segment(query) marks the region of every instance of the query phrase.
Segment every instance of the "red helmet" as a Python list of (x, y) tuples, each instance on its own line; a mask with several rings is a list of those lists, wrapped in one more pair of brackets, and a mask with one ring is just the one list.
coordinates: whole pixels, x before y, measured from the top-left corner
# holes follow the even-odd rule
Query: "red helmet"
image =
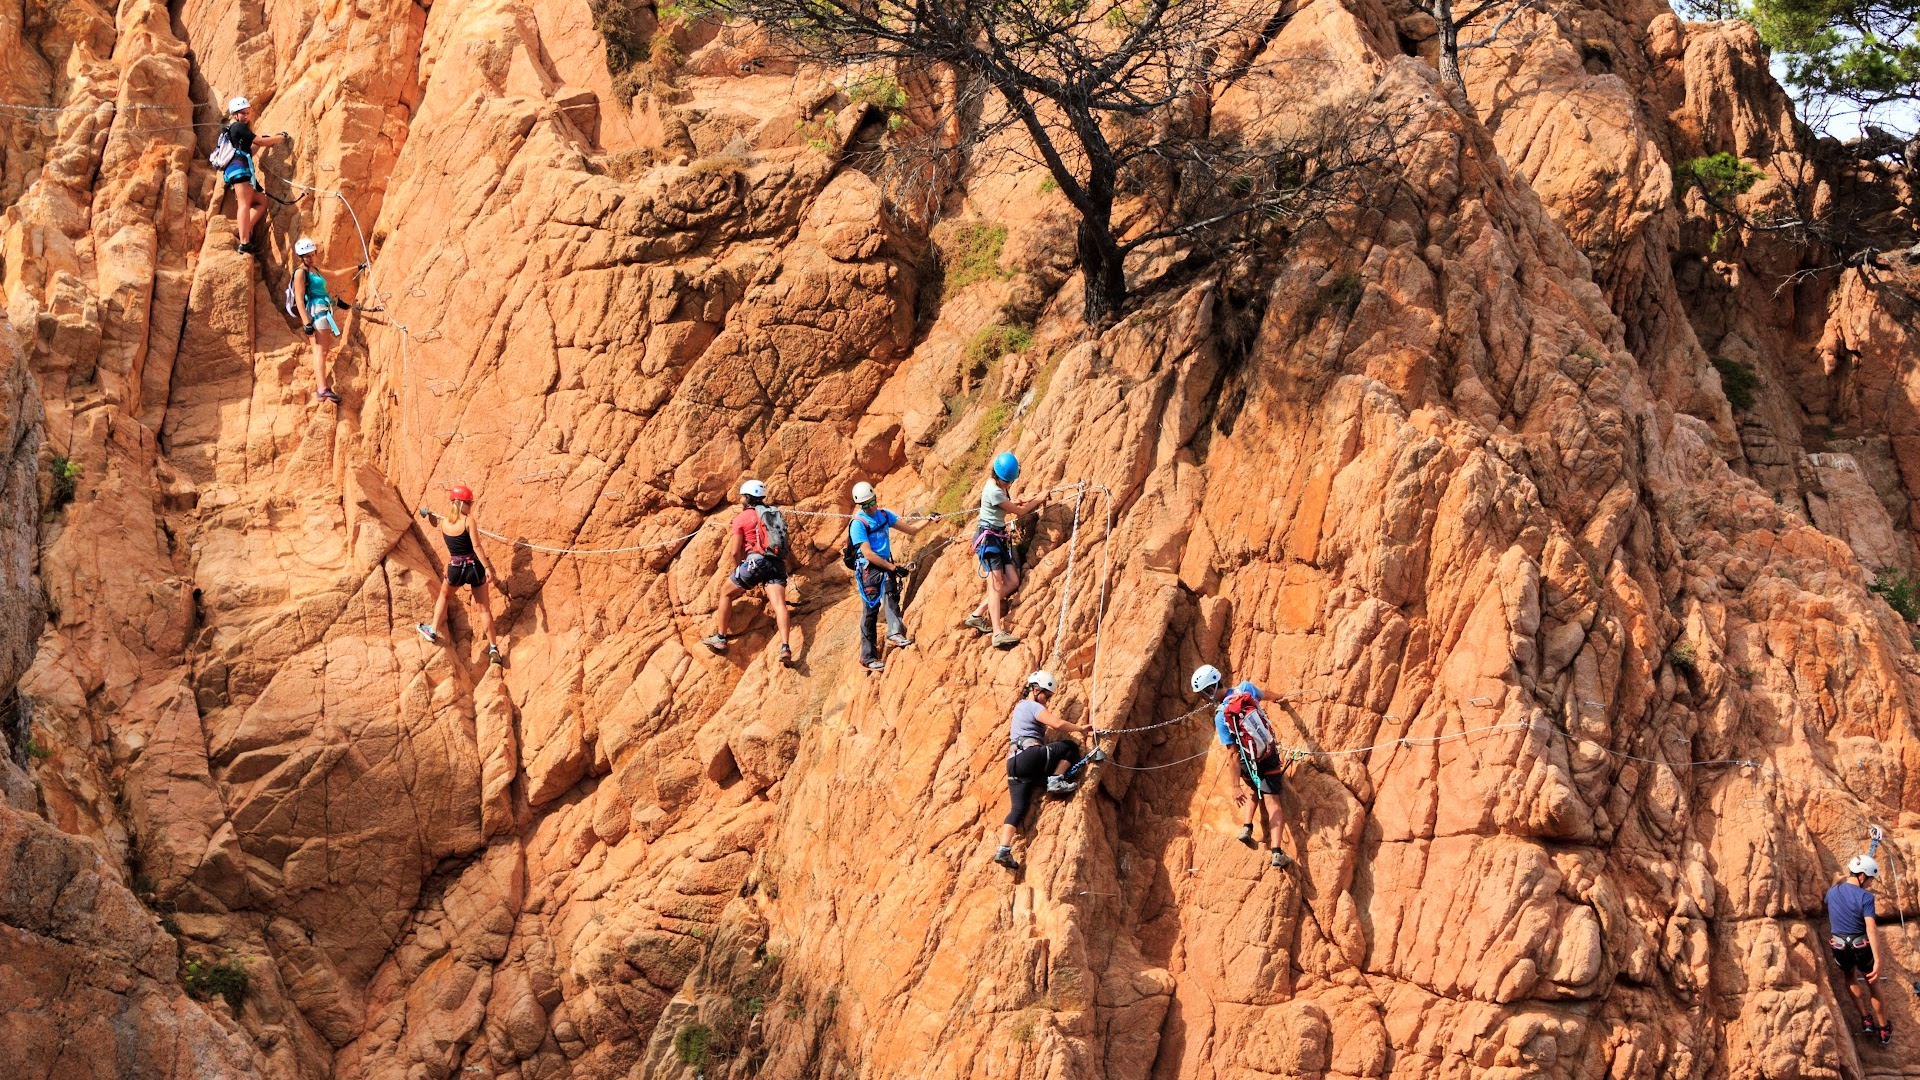
[(451, 500), (469, 503), (473, 501), (473, 493), (470, 487), (462, 483), (455, 483), (450, 488), (448, 494)]

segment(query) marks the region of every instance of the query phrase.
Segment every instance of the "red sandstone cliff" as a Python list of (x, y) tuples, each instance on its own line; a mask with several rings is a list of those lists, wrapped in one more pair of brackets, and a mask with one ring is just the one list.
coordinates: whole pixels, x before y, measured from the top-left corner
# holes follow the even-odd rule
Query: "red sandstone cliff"
[[(1134, 315), (1100, 333), (1081, 324), (1065, 207), (1033, 171), (982, 170), (920, 205), (896, 205), (845, 150), (860, 131), (827, 72), (785, 68), (745, 31), (674, 30), (650, 66), (613, 73), (595, 19), (647, 40), (654, 11), (553, 2), (329, 6), (67, 0), (0, 19), (0, 101), (0, 130), (0, 288), (5, 288), (0, 685), (19, 684), (0, 811), (0, 1054), (44, 1076), (487, 1077), (1837, 1077), (1903, 1075), (1908, 1055), (1852, 1042), (1825, 957), (1820, 892), (1881, 825), (1889, 910), (1915, 908), (1914, 630), (1865, 587), (1881, 568), (1911, 568), (1920, 464), (1908, 270), (1818, 272), (1827, 253), (1717, 238), (1713, 210), (1673, 185), (1673, 165), (1720, 149), (1819, 176), (1831, 201), (1901, 184), (1803, 140), (1750, 32), (1680, 22), (1657, 3), (1556, 7), (1468, 66), (1471, 113), (1440, 89), (1419, 18), (1372, 2), (1304, 4), (1272, 49), (1322, 60), (1311, 83), (1254, 82), (1214, 106), (1224, 116), (1267, 96), (1381, 100), (1404, 123), (1403, 191), (1353, 226), (1303, 235), (1284, 257), (1144, 290)], [(773, 664), (762, 617), (726, 659), (706, 653), (721, 530), (643, 552), (575, 556), (492, 543), (511, 665), (489, 668), (462, 613), (450, 649), (419, 640), (445, 554), (411, 514), (456, 480), (475, 486), (489, 528), (545, 548), (624, 549), (694, 534), (749, 473), (798, 510), (838, 513), (861, 478), (903, 511), (964, 500), (985, 445), (1018, 451), (1031, 489), (1100, 485), (1042, 515), (1009, 653), (955, 629), (979, 591), (964, 545), (929, 546), (908, 610), (920, 645), (866, 676), (833, 518), (802, 518), (798, 665)], [(1014, 880), (992, 863), (1006, 711), (1027, 670), (1052, 665), (1070, 712), (1136, 728), (1188, 711), (1184, 674), (1204, 659), (1268, 686), (1284, 741), (1319, 751), (1390, 745), (1297, 765), (1287, 800), (1288, 874), (1239, 845), (1204, 721), (1122, 738), (1077, 799), (1041, 810)], [(205, 163), (217, 101), (238, 92), (295, 141), (264, 168), (320, 190), (273, 214), (259, 259), (232, 251), (232, 204)], [(335, 366), (342, 407), (314, 404), (304, 341), (278, 308), (294, 235), (315, 236), (329, 267), (355, 264), (371, 255)], [(997, 274), (948, 290), (936, 256), (965, 222), (1005, 227)], [(185, 995), (178, 963), (236, 957), (252, 976), (241, 1011)], [(32, 522), (32, 472), (57, 454), (79, 464), (77, 498)], [(976, 371), (967, 346), (1003, 320), (1031, 322), (1032, 346)], [(1756, 401), (1731, 410), (1714, 358), (1758, 372)], [(1920, 1018), (1889, 983), (1901, 1039)], [(1902, 973), (1920, 959), (1894, 928)]]

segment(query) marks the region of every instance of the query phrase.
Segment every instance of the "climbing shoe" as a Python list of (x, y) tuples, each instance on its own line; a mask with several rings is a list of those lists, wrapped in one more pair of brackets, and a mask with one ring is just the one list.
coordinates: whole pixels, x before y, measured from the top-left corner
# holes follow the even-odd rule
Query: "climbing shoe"
[(1878, 1035), (1878, 1029), (1875, 1023), (1869, 1018), (1863, 1017), (1861, 1021), (1860, 1029), (1858, 1034), (1871, 1037)]
[(1015, 860), (1011, 848), (1006, 846), (999, 846), (996, 851), (992, 861), (1010, 870), (1016, 871), (1020, 869), (1019, 863)]
[(910, 647), (914, 644), (914, 639), (905, 635), (892, 635), (887, 640), (887, 644), (894, 648), (899, 649)]
[(789, 645), (781, 644), (779, 652), (779, 662), (784, 666), (791, 667), (794, 662), (794, 657)]
[(490, 643), (488, 647), (488, 659), (490, 664), (500, 665), (504, 665), (504, 657), (497, 644)]
[(963, 622), (963, 626), (974, 630), (979, 633), (992, 633), (991, 623), (983, 616), (974, 614), (968, 616)]
[(722, 635), (716, 634), (700, 639), (700, 643), (717, 654), (725, 654), (728, 649), (728, 639)]
[(1881, 1046), (1888, 1046), (1891, 1042), (1893, 1029), (1891, 1023), (1879, 1025), (1877, 1032), (1878, 1041)]
[(315, 393), (317, 399), (339, 404), (342, 400), (338, 394), (330, 388), (322, 388)]
[(993, 648), (1007, 649), (1019, 645), (1021, 640), (1018, 636), (1003, 631), (992, 633), (991, 644)]
[(1275, 868), (1284, 869), (1292, 865), (1293, 860), (1283, 851), (1275, 848), (1271, 853), (1270, 863)]
[(885, 663), (878, 659), (864, 661), (864, 667), (869, 671), (877, 673), (885, 670)]
[(1245, 823), (1241, 828), (1236, 837), (1239, 842), (1245, 844), (1252, 844), (1254, 837), (1254, 826), (1250, 823)]
[(1048, 777), (1047, 784), (1047, 793), (1053, 795), (1071, 795), (1077, 788), (1077, 783), (1073, 778), (1063, 775)]
[(428, 624), (423, 623), (416, 625), (416, 629), (422, 638), (431, 644), (437, 644), (438, 640), (437, 635), (432, 627)]

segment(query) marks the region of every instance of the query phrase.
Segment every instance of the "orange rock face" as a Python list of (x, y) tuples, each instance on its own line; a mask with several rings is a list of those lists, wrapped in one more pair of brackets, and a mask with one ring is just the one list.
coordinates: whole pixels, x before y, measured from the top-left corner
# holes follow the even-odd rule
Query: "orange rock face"
[[(1909, 268), (1817, 271), (1825, 255), (1727, 231), (1673, 167), (1716, 151), (1817, 172), (1828, 199), (1906, 197), (1902, 178), (1814, 155), (1746, 29), (1681, 23), (1660, 4), (1592, 5), (1515, 21), (1511, 46), (1471, 54), (1464, 99), (1438, 82), (1419, 18), (1370, 2), (1302, 6), (1270, 50), (1329, 62), (1252, 78), (1214, 104), (1216, 123), (1254, 116), (1263, 100), (1377, 100), (1404, 145), (1392, 196), (1260, 259), (1142, 280), (1133, 313), (1108, 329), (1082, 324), (1069, 209), (1034, 170), (989, 162), (932, 193), (860, 153), (890, 121), (845, 99), (844, 73), (792, 67), (756, 33), (573, 1), (339, 7), (72, 0), (0, 21), (0, 291), (0, 684), (19, 690), (0, 718), (0, 1061), (52, 1063), (36, 1075), (376, 1080), (652, 1077), (1796, 1078), (1902, 1075), (1907, 1054), (1863, 1042), (1826, 950), (1822, 892), (1878, 827), (1896, 1040), (1920, 1026), (1902, 986), (1919, 960), (1894, 913), (1915, 907), (1914, 630), (1867, 585), (1911, 568), (1920, 477)], [(1061, 713), (1121, 733), (1072, 800), (1048, 800), (1022, 834), (1016, 875), (989, 861), (1005, 805), (1006, 715), (1029, 670), (1059, 675)], [(1277, 834), (1292, 870), (1239, 843), (1230, 771), (1186, 678), (1203, 661), (1260, 684), (1291, 765)], [(868, 480), (898, 512), (954, 513), (908, 539), (907, 621), (919, 642), (872, 676), (857, 665), (859, 605), (839, 564), (850, 486)], [(794, 525), (795, 665), (775, 661), (770, 617), (744, 599), (727, 655), (708, 651), (733, 491), (758, 476)], [(1024, 462), (1015, 498), (1051, 495), (1022, 538), (1028, 571), (1003, 652), (959, 626), (981, 595), (966, 520), (988, 454), (1008, 448)], [(242, 93), (291, 144), (260, 156), (273, 204), (257, 258), (233, 251), (233, 203), (206, 162), (221, 100)], [(442, 644), (422, 641), (448, 555), (419, 517), (470, 484), (506, 665), (488, 665), (473, 599), (458, 593)], [(342, 405), (315, 403), (307, 340), (280, 307), (294, 238), (311, 235), (350, 305), (332, 367)], [(249, 976), (238, 1011), (181, 978), (184, 963), (236, 962)], [(1769, 180), (1743, 197), (1759, 208), (1790, 196)]]

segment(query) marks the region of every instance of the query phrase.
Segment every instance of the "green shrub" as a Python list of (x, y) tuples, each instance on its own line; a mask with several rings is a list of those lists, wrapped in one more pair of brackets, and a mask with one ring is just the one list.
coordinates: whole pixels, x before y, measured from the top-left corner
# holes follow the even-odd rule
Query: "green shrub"
[(1920, 579), (1905, 571), (1891, 568), (1879, 570), (1874, 580), (1868, 587), (1870, 591), (1880, 596), (1908, 623), (1920, 623)]
[(867, 104), (891, 112), (903, 111), (908, 105), (908, 96), (903, 86), (894, 79), (884, 76), (872, 76), (859, 79), (846, 90), (850, 101)]
[(964, 287), (985, 280), (1010, 278), (1010, 274), (998, 265), (1007, 235), (1006, 226), (987, 223), (975, 223), (958, 227), (944, 252), (946, 268), (943, 294), (950, 296)]
[(1013, 407), (1006, 402), (997, 402), (984, 413), (980, 421), (974, 444), (951, 469), (946, 483), (936, 503), (938, 513), (952, 513), (964, 508), (975, 475), (983, 469), (997, 442), (1012, 418)]
[(1675, 644), (1669, 652), (1669, 661), (1676, 670), (1686, 674), (1698, 673), (1696, 648), (1690, 640), (1683, 639)]
[(969, 367), (976, 367), (996, 361), (1006, 355), (1023, 352), (1033, 345), (1033, 335), (1030, 329), (1022, 326), (1003, 324), (995, 324), (983, 328), (975, 334), (966, 347), (965, 354)]
[(1690, 187), (1698, 188), (1711, 203), (1747, 193), (1764, 175), (1761, 170), (1729, 152), (1723, 151), (1712, 155), (1692, 159), (1675, 167), (1675, 187), (1682, 191)]
[(1746, 364), (1723, 358), (1714, 358), (1710, 361), (1721, 377), (1723, 391), (1729, 403), (1735, 410), (1744, 411), (1751, 409), (1756, 401), (1756, 392), (1759, 382), (1756, 372)]
[(215, 962), (210, 961), (188, 960), (183, 971), (182, 980), (186, 990), (194, 998), (204, 1000), (217, 995), (223, 998), (237, 1016), (241, 1010), (250, 986), (250, 977), (242, 961), (229, 952), (225, 959)]
[(683, 1065), (698, 1067), (707, 1063), (713, 1034), (710, 1028), (702, 1024), (693, 1024), (677, 1032), (674, 1038), (674, 1048), (677, 1058)]
[(52, 491), (48, 509), (57, 510), (69, 505), (77, 495), (77, 482), (82, 472), (81, 466), (64, 455), (53, 457), (48, 468), (52, 478)]
[(43, 746), (30, 737), (25, 744), (25, 752), (34, 759), (43, 761), (51, 757), (53, 751), (49, 748)]

